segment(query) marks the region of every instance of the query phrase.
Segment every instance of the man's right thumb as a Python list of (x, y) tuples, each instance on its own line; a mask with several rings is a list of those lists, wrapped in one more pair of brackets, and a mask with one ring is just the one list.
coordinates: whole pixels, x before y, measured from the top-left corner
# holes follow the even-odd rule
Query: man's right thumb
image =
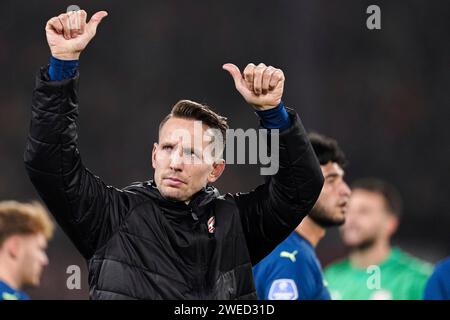
[(91, 18), (87, 25), (87, 29), (88, 28), (95, 33), (98, 25), (99, 25), (103, 18), (107, 16), (109, 14), (105, 11), (98, 11), (100, 12), (96, 12)]

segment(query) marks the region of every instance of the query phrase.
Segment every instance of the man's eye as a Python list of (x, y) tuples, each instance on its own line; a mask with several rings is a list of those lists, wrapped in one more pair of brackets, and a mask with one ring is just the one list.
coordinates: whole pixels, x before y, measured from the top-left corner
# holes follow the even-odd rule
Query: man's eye
[(171, 150), (172, 148), (172, 146), (170, 146), (166, 145), (165, 147), (164, 145), (162, 149), (165, 150)]
[(336, 178), (329, 178), (325, 180), (327, 181), (327, 182), (331, 184), (335, 182), (336, 180)]
[(195, 151), (191, 150), (185, 150), (185, 156), (187, 156), (193, 159), (194, 158), (199, 158), (197, 154), (196, 155)]

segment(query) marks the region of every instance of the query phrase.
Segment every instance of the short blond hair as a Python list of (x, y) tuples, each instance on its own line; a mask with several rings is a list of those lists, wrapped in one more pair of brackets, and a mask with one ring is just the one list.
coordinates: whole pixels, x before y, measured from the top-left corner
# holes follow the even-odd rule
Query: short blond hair
[(159, 131), (163, 126), (169, 119), (174, 117), (179, 118), (195, 120), (200, 121), (205, 124), (210, 128), (220, 130), (222, 135), (223, 139), (225, 139), (227, 129), (229, 128), (226, 117), (220, 115), (212, 110), (212, 108), (204, 104), (202, 104), (189, 100), (179, 100), (173, 107), (170, 114), (167, 115), (161, 122), (159, 126)]
[(14, 235), (20, 235), (43, 234), (48, 241), (52, 237), (54, 230), (54, 224), (48, 214), (46, 209), (38, 202), (22, 203), (15, 201), (0, 201), (0, 247), (6, 239)]

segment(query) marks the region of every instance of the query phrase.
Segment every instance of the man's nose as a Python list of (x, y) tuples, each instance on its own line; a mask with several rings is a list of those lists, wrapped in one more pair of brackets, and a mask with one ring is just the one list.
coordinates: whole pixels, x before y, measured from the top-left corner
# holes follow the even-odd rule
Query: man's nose
[(183, 156), (182, 149), (181, 147), (177, 147), (171, 155), (170, 161), (170, 165), (171, 169), (176, 170), (180, 170), (182, 169), (183, 161)]
[(43, 264), (45, 266), (47, 266), (49, 264), (49, 260), (47, 254), (44, 254), (43, 259), (42, 265)]
[(345, 181), (342, 181), (340, 188), (340, 193), (345, 196), (349, 197), (351, 194), (351, 190), (350, 188)]

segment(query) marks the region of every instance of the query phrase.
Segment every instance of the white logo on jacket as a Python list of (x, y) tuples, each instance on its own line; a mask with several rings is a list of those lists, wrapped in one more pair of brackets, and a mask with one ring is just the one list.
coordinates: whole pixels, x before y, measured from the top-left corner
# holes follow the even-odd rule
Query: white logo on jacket
[(215, 216), (211, 216), (213, 217), (210, 217), (207, 223), (208, 228), (208, 232), (210, 233), (214, 233), (215, 229)]

